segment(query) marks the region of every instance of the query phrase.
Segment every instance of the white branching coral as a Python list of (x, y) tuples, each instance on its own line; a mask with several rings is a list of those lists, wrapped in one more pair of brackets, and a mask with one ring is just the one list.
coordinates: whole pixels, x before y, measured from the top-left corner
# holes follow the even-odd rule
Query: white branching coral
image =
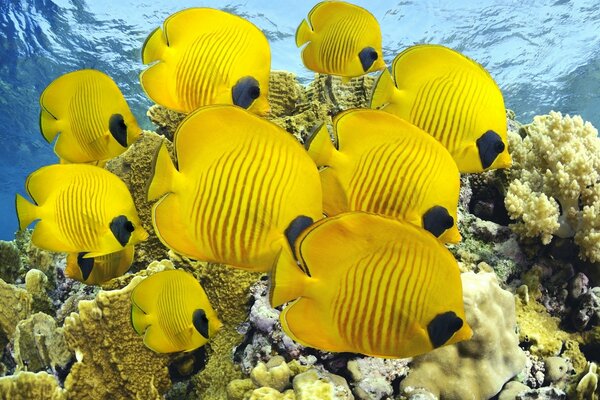
[(511, 182), (504, 202), (511, 218), (516, 221), (511, 227), (521, 236), (534, 237), (539, 236), (544, 244), (549, 243), (553, 235), (561, 237), (573, 237), (580, 250), (580, 258), (600, 262), (600, 167), (600, 141), (597, 130), (588, 122), (584, 122), (580, 116), (573, 117), (552, 111), (549, 115), (535, 116), (532, 124), (526, 127), (527, 135), (523, 138), (513, 131), (509, 135), (509, 146), (513, 160), (513, 168), (508, 172)]

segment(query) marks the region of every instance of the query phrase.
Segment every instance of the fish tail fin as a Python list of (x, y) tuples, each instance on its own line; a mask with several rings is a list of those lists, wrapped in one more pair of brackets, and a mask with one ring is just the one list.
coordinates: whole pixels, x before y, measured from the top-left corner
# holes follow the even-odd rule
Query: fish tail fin
[(71, 279), (74, 279), (80, 281), (84, 281), (82, 276), (81, 271), (77, 264), (77, 260), (79, 253), (68, 253), (66, 260), (66, 264), (64, 272), (65, 276)]
[(155, 154), (152, 165), (151, 177), (147, 186), (147, 198), (149, 202), (157, 199), (163, 195), (172, 191), (174, 177), (178, 172), (172, 161), (167, 148), (164, 142), (162, 142)]
[(131, 314), (131, 319), (132, 325), (134, 329), (138, 335), (142, 335), (150, 324), (149, 318), (147, 314), (140, 308), (134, 303), (132, 303)]
[(37, 210), (38, 206), (30, 202), (20, 195), (16, 194), (15, 202), (17, 215), (19, 224), (19, 229), (22, 230), (24, 229), (35, 220), (39, 218)]
[(164, 37), (163, 31), (159, 26), (147, 37), (143, 45), (142, 50), (142, 60), (143, 64), (148, 64), (155, 61), (160, 60), (163, 52), (167, 44)]
[(331, 140), (329, 133), (324, 123), (320, 127), (316, 128), (313, 132), (307, 139), (304, 144), (305, 148), (308, 152), (309, 155), (318, 166), (325, 166), (330, 164), (335, 156), (336, 149)]
[(306, 278), (306, 276), (297, 263), (287, 245), (280, 252), (271, 271), (271, 277), (269, 291), (269, 298), (272, 306), (276, 307), (292, 300), (299, 298), (303, 294), (304, 286), (303, 282)]
[(45, 140), (49, 143), (51, 143), (59, 132), (60, 130), (60, 124), (58, 120), (50, 113), (43, 108), (41, 109), (39, 121), (40, 130)]
[(378, 109), (382, 107), (391, 102), (393, 98), (395, 89), (396, 91), (397, 89), (390, 73), (386, 67), (382, 72), (377, 79), (373, 87), (371, 95), (370, 103), (369, 107), (372, 109)]
[(313, 32), (308, 23), (306, 19), (304, 19), (300, 24), (297, 29), (296, 32), (295, 39), (297, 47), (301, 47), (304, 44), (311, 40), (311, 35), (312, 37)]

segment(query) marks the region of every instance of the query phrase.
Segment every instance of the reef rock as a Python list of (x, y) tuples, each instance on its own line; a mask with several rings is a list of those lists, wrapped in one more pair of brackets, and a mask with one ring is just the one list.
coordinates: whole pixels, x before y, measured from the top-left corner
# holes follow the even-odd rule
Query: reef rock
[(124, 289), (109, 291), (100, 291), (94, 301), (81, 301), (78, 306), (79, 313), (74, 313), (65, 319), (64, 332), (68, 346), (75, 352), (77, 361), (73, 366), (65, 381), (65, 388), (70, 398), (85, 399), (131, 398), (160, 399), (171, 385), (168, 370), (170, 356), (152, 352), (143, 343), (143, 339), (133, 330), (130, 320), (131, 309), (130, 296), (132, 289), (144, 278), (135, 276)]
[(62, 400), (67, 398), (65, 391), (59, 385), (55, 377), (45, 372), (34, 373), (30, 372), (19, 372), (17, 374), (0, 378), (0, 398), (7, 400)]
[(525, 367), (525, 355), (518, 345), (518, 338), (515, 332), (516, 324), (514, 299), (511, 293), (500, 288), (495, 275), (491, 273), (462, 273), (466, 318), (475, 333), (470, 340), (437, 349), (431, 352), (414, 358), (407, 377), (401, 383), (401, 388), (424, 388), (439, 398), (448, 399), (464, 399), (468, 398), (489, 399), (499, 392), (506, 381), (520, 372)]

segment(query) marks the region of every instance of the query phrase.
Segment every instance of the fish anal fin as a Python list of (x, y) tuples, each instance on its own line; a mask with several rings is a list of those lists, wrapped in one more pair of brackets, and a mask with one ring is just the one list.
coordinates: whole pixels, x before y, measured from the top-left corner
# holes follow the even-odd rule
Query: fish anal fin
[(36, 225), (33, 231), (31, 240), (34, 245), (48, 251), (61, 252), (68, 252), (73, 251), (73, 247), (62, 242), (59, 238), (53, 224), (52, 224), (47, 221), (41, 220)]
[(186, 110), (176, 99), (168, 89), (170, 87), (165, 83), (169, 81), (170, 69), (168, 64), (164, 62), (158, 62), (140, 73), (140, 83), (147, 96), (156, 103), (160, 104), (169, 109), (180, 112), (188, 112), (192, 110)]
[(211, 257), (200, 253), (198, 247), (189, 237), (185, 223), (180, 218), (178, 213), (173, 210), (179, 210), (181, 207), (176, 195), (170, 194), (165, 196), (161, 199), (153, 206), (152, 213), (153, 226), (158, 237), (163, 244), (177, 253), (193, 259), (203, 260), (207, 260)]
[(336, 151), (337, 152), (336, 148), (333, 144), (326, 125), (325, 124), (321, 124), (309, 135), (304, 144), (306, 150), (317, 166), (330, 166), (334, 161)]
[(331, 167), (326, 167), (319, 171), (321, 181), (321, 185), (323, 189), (323, 211), (326, 215), (331, 216), (350, 211), (348, 204), (347, 194), (338, 178), (335, 168)]
[(322, 320), (319, 316), (320, 312), (324, 307), (319, 305), (315, 300), (302, 297), (287, 306), (280, 314), (280, 320), (283, 331), (295, 341), (305, 346), (336, 352), (349, 350), (343, 346), (342, 339), (334, 335), (331, 328), (331, 323), (328, 322), (327, 329), (324, 329)]
[(383, 108), (389, 104), (394, 103), (399, 101), (400, 93), (393, 80), (390, 72), (386, 67), (380, 74), (374, 84), (370, 98), (369, 107), (373, 109), (379, 109)]
[(152, 169), (146, 190), (148, 201), (152, 201), (157, 199), (167, 193), (171, 192), (173, 187), (175, 176), (178, 172), (175, 167), (165, 143), (162, 141), (154, 156), (152, 164)]

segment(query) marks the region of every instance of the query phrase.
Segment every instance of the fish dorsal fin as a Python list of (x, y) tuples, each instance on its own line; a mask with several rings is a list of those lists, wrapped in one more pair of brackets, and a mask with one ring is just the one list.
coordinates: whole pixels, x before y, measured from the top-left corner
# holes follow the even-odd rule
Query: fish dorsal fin
[(26, 189), (29, 195), (38, 205), (42, 204), (63, 185), (71, 180), (76, 173), (77, 175), (77, 166), (73, 167), (73, 164), (55, 164), (40, 168), (29, 175), (25, 184)]
[(352, 16), (356, 13), (361, 13), (368, 12), (364, 9), (355, 5), (341, 1), (322, 1), (313, 7), (308, 14), (308, 21), (313, 31), (317, 31), (328, 25), (333, 21), (335, 21), (345, 17)]

